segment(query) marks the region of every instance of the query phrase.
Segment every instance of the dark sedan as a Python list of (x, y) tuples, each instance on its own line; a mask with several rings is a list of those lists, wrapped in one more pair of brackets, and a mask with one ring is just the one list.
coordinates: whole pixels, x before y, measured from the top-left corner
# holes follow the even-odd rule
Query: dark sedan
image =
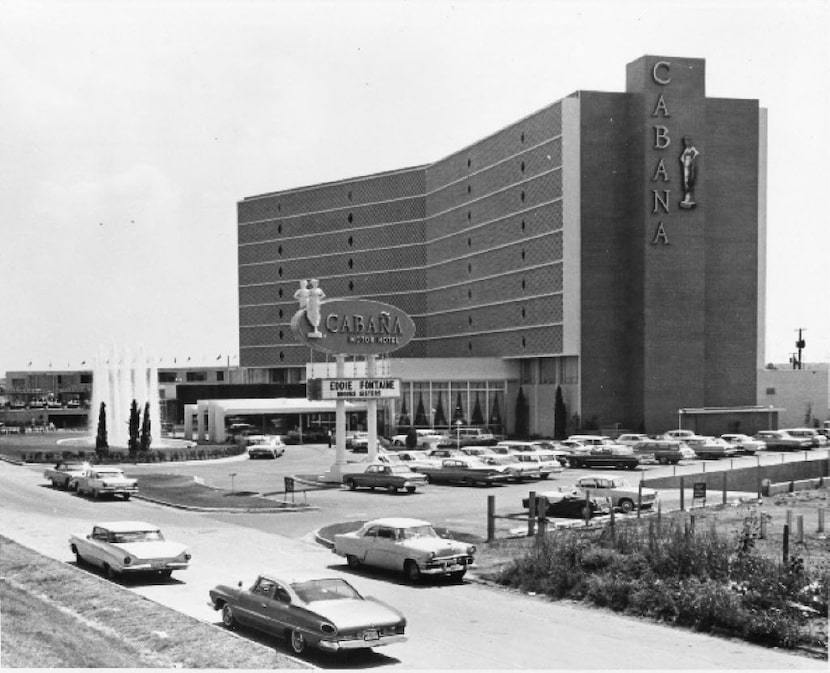
[(419, 472), (425, 475), (430, 483), (458, 483), (468, 485), (483, 484), (490, 485), (508, 480), (511, 476), (505, 466), (499, 466), (489, 465), (477, 458), (469, 457), (456, 457), (442, 460), (440, 466), (422, 466), (418, 468)]
[(629, 449), (626, 451), (621, 448), (611, 447), (598, 447), (584, 453), (573, 453), (569, 458), (570, 468), (590, 468), (599, 467), (604, 468), (627, 469), (631, 470), (636, 469), (639, 465), (639, 458)]
[(328, 652), (370, 648), (405, 641), (406, 618), (399, 611), (371, 597), (365, 597), (340, 577), (293, 573), (289, 578), (268, 574), (260, 575), (249, 588), (244, 588), (241, 581), (236, 587), (220, 585), (210, 590), (210, 606), (222, 612), (222, 622), (229, 629), (239, 624), (287, 639), (293, 651), (298, 654), (312, 646)]
[[(590, 507), (589, 518), (610, 513), (610, 507), (606, 499), (591, 498), (587, 500), (583, 494), (575, 493), (565, 493), (553, 492), (540, 494), (536, 496), (537, 503), (543, 497), (546, 501), (545, 516), (552, 518), (573, 518), (584, 519), (586, 515), (586, 507)], [(529, 498), (523, 498), (522, 505), (526, 510), (529, 506)]]

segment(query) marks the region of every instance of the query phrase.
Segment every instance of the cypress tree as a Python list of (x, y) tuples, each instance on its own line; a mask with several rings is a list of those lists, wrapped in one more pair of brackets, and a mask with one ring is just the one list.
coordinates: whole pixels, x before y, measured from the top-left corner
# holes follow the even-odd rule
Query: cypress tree
[(139, 431), (140, 421), (137, 401), (134, 399), (131, 404), (130, 409), (129, 422), (128, 426), (129, 430), (128, 451), (131, 457), (134, 457), (139, 448)]
[(565, 439), (567, 436), (567, 412), (562, 395), (561, 386), (557, 386), (555, 397), (554, 420), (554, 439), (559, 440)]
[(106, 404), (102, 401), (100, 405), (96, 437), (95, 451), (100, 456), (107, 455), (109, 447), (108, 443), (106, 419)]
[(149, 402), (145, 403), (145, 404), (140, 436), (140, 450), (144, 452), (149, 451), (152, 439), (151, 433), (150, 407)]
[(520, 439), (527, 439), (529, 432), (529, 406), (522, 388), (520, 386), (516, 400), (515, 427), (515, 434)]

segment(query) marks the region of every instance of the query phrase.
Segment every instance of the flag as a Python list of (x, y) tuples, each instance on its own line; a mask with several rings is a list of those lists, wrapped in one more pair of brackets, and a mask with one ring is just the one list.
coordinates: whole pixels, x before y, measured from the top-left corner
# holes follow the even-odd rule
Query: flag
[(223, 357), (221, 356), (223, 355), (219, 354), (216, 359), (217, 360), (219, 360)]
[(32, 361), (29, 361), (27, 366), (31, 366), (32, 365)]
[(84, 361), (81, 362), (81, 365), (85, 365), (86, 363), (85, 359)]
[(190, 358), (192, 357), (188, 356), (187, 361), (188, 362), (192, 359)]

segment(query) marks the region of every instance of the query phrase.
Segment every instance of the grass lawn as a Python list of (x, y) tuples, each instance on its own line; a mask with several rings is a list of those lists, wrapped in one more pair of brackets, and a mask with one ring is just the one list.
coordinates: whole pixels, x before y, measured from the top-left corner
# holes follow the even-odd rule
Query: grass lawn
[(245, 639), (142, 598), (107, 580), (46, 557), (5, 538), (0, 538), (2, 549), (0, 556), (0, 617), (2, 621), (0, 647), (2, 668), (236, 668), (241, 669), (310, 668), (264, 645)]

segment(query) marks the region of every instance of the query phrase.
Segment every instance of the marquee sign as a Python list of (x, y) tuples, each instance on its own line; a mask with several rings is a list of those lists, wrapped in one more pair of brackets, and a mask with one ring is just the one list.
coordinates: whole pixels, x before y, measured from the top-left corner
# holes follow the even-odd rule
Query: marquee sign
[(325, 300), (325, 296), (316, 279), (301, 281), (300, 288), (294, 295), (300, 304), (300, 309), (292, 318), (291, 327), (299, 341), (314, 349), (334, 354), (361, 355), (372, 355), (394, 351), (408, 344), (415, 335), (415, 324), (406, 313), (391, 305), (370, 300), (348, 299)]
[(319, 388), (319, 396), (314, 395), (313, 399), (331, 400), (344, 399), (380, 399), (399, 398), (401, 393), (401, 379), (379, 378), (341, 378), (339, 379), (318, 379), (309, 381), (309, 390)]

